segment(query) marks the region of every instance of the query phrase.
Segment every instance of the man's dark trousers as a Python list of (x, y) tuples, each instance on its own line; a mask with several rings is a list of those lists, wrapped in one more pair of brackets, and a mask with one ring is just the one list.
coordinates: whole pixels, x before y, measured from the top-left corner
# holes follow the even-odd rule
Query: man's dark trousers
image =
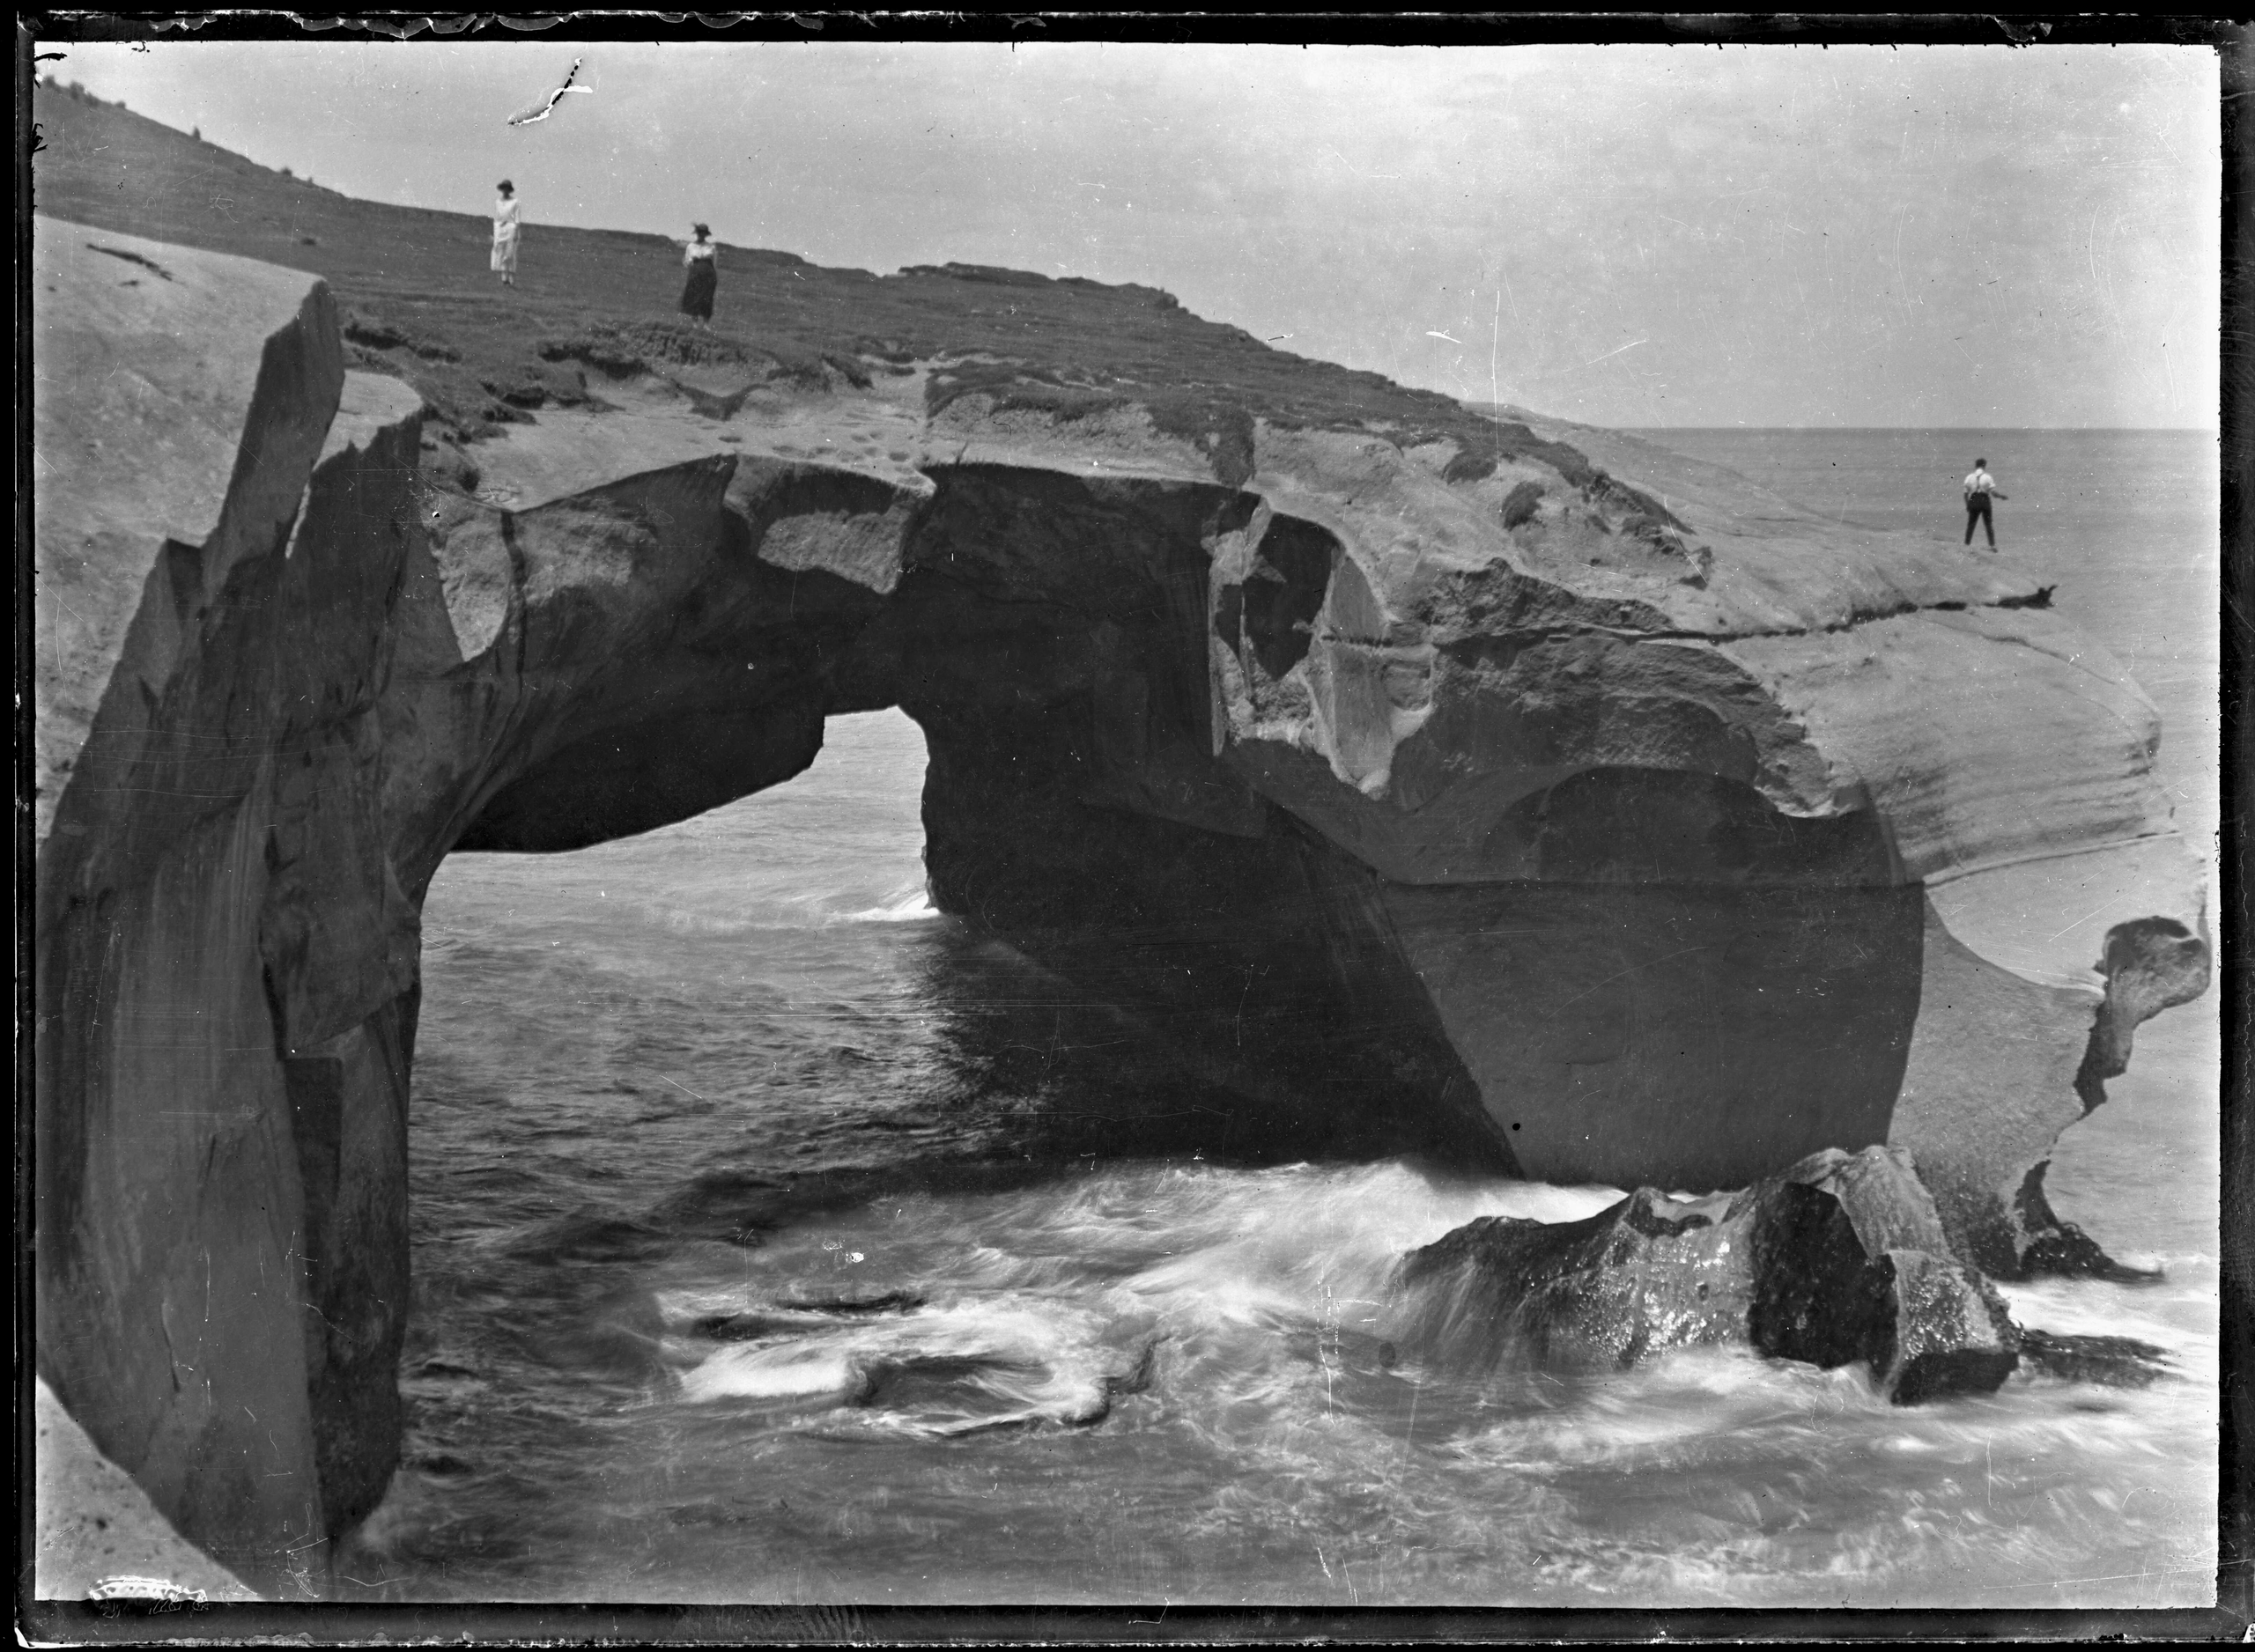
[(1968, 514), (1964, 543), (1970, 545), (1977, 521), (1986, 533), (1988, 547), (1994, 549), (1995, 542), (1991, 499), (1986, 492), (1970, 494), (1966, 501)]

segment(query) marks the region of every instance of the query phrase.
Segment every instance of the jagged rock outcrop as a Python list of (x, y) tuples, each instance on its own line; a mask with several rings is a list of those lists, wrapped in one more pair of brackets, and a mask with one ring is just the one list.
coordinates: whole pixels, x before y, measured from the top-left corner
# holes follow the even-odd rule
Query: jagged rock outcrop
[(2017, 1366), (2022, 1336), (1993, 1286), (1953, 1255), (1933, 1201), (1904, 1150), (1874, 1147), (1852, 1155), (1829, 1149), (1734, 1195), (1680, 1203), (1649, 1187), (1580, 1222), (1545, 1223), (1513, 1218), (1482, 1218), (1409, 1255), (1398, 1272), (1400, 1345), (1445, 1368), (1482, 1375), (1518, 1362), (1625, 1369), (1675, 1347), (1742, 1343), (1764, 1354), (1830, 1368), (1865, 1361), (1878, 1389), (1897, 1405), (1998, 1388)]
[[(374, 1505), (396, 1456), (395, 1359), (405, 1304), (405, 1124), (422, 891), (452, 850), (558, 851), (649, 829), (791, 778), (814, 758), (827, 715), (898, 704), (926, 731), (928, 862), (935, 901), (1116, 1002), (1141, 1003), (1246, 1097), (1244, 1120), (1303, 1152), (1431, 1150), (1498, 1170), (1687, 1190), (1740, 1186), (1823, 1149), (1909, 1149), (1956, 1255), (1995, 1275), (2102, 1257), (2044, 1206), (2040, 1174), (2058, 1132), (2102, 1097), (2140, 1020), (2204, 988), (2208, 965), (2201, 887), (2148, 778), (2158, 720), (2133, 684), (2002, 565), (1819, 520), (1728, 475), (1601, 431), (1466, 416), (1438, 433), (1355, 411), (1269, 417), (1206, 383), (1192, 396), (1012, 385), (993, 362), (847, 361), (748, 385), (631, 376), (425, 468), (415, 394), (347, 367), (332, 296), (307, 276), (41, 217), (33, 222), (37, 578), (37, 1199), (41, 1372), (170, 1519), (255, 1584), (274, 1586)], [(1129, 306), (1147, 329), (1179, 312), (1060, 286), (1044, 303)]]
[(1827, 1368), (1863, 1363), (1876, 1390), (1898, 1405), (1996, 1390), (2020, 1367), (2066, 1381), (2140, 1388), (2168, 1372), (2164, 1350), (2128, 1338), (2053, 1333), (2019, 1326), (1991, 1280), (1955, 1252), (1933, 1199), (1905, 1149), (1873, 1146), (1853, 1154), (1827, 1149), (1735, 1193), (1680, 1200), (1648, 1186), (1581, 1221), (1548, 1223), (1520, 1218), (1481, 1218), (1408, 1255), (1395, 1272), (1386, 1330), (1394, 1347), (1459, 1377), (1488, 1378), (1521, 1369), (1629, 1369), (1683, 1347), (1728, 1344)]
[(383, 749), (372, 714), (393, 650), (391, 602), (417, 512), (418, 399), (395, 382), (345, 373), (333, 305), (319, 284), (250, 262), (66, 232), (43, 221), (35, 237), (38, 931), (36, 1065), (40, 1367), (104, 1452), (130, 1471), (177, 1527), (254, 1581), (286, 1587), (330, 1530), (373, 1508), (396, 1457), (396, 1353), (405, 1299), (405, 1053), (418, 965), (415, 916), (393, 876), (378, 808)]

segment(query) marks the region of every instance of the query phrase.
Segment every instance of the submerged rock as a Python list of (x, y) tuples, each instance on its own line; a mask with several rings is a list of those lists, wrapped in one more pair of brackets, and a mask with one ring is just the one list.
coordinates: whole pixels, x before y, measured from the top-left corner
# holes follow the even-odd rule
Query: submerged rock
[(2170, 1373), (2173, 1366), (2166, 1350), (2135, 1339), (2105, 1335), (2069, 1335), (2025, 1328), (2019, 1332), (2022, 1361), (2044, 1374), (2066, 1381), (2118, 1387), (2145, 1388)]
[(698, 1316), (686, 1324), (691, 1339), (674, 1350), (687, 1364), (679, 1375), (680, 1392), (692, 1403), (730, 1403), (820, 1412), (814, 1425), (832, 1432), (951, 1437), (996, 1429), (1043, 1426), (1084, 1427), (1104, 1420), (1119, 1398), (1144, 1391), (1150, 1383), (1158, 1337), (1140, 1322), (1105, 1328), (1083, 1311), (1033, 1299), (969, 1300), (932, 1309), (914, 1293), (897, 1293), (847, 1307)]
[(1626, 1369), (1674, 1347), (1742, 1342), (1765, 1354), (1830, 1368), (1864, 1361), (1879, 1389), (1897, 1405), (1998, 1388), (2016, 1367), (2020, 1335), (1992, 1285), (1953, 1255), (1933, 1201), (1902, 1151), (1873, 1147), (1853, 1155), (1826, 1151), (1731, 1197), (1678, 1202), (1648, 1187), (1583, 1221), (1549, 1224), (1515, 1218), (1481, 1219), (1409, 1255), (1399, 1271), (1401, 1327), (1395, 1341), (1451, 1369), (1478, 1374), (1517, 1362)]
[(906, 1312), (926, 1306), (925, 1294), (908, 1289), (864, 1294), (810, 1297), (728, 1313), (705, 1316), (691, 1322), (692, 1334), (716, 1340), (747, 1340), (786, 1331), (824, 1325), (841, 1320)]

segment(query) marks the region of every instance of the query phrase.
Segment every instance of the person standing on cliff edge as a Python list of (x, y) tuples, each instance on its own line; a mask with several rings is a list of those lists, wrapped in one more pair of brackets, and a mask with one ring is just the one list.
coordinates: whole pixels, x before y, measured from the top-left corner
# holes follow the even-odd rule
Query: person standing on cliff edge
[(521, 202), (516, 196), (512, 181), (504, 179), (497, 187), (498, 193), (492, 213), (494, 227), (490, 267), (499, 275), (503, 286), (514, 286), (521, 225)]
[(1985, 458), (1977, 458), (1974, 469), (1965, 477), (1963, 487), (1967, 513), (1964, 544), (1970, 546), (1976, 522), (1985, 530), (1989, 549), (1995, 550), (1996, 542), (1991, 505), (1992, 498), (2004, 500), (2009, 498), (1996, 488), (1994, 478), (1987, 472)]
[(717, 284), (716, 245), (710, 240), (708, 226), (700, 223), (693, 225), (694, 239), (684, 245), (683, 263), (688, 272), (678, 306), (681, 313), (691, 319), (699, 328), (709, 330)]

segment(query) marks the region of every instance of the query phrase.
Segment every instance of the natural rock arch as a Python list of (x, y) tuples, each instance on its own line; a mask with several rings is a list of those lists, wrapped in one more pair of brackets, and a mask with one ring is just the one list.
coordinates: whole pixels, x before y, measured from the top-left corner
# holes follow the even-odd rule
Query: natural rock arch
[[(563, 850), (676, 821), (799, 773), (832, 714), (898, 704), (927, 731), (927, 852), (935, 901), (1061, 970), (1156, 1007), (1315, 1151), (1442, 1149), (1460, 1162), (1554, 1178), (1734, 1186), (1820, 1148), (1908, 1147), (1958, 1250), (1994, 1272), (2102, 1257), (2043, 1205), (2050, 1143), (2122, 1067), (2137, 1021), (2206, 985), (2201, 896), (2148, 777), (2156, 720), (2136, 690), (2014, 576), (1800, 516), (1734, 479), (1586, 431), (1666, 503), (1546, 437), (1494, 461), (1373, 431), (1267, 424), (1201, 444), (1145, 419), (961, 396), (931, 415), (920, 464), (886, 473), (724, 446), (695, 423), (591, 413), (542, 427), (580, 456), (497, 442), (488, 468), (532, 495), (502, 509), (422, 473), (418, 397), (394, 380), (346, 372), (328, 289), (292, 272), (116, 235), (36, 220), (40, 360), (37, 1173), (40, 1367), (96, 1440), (187, 1533), (260, 1581), (274, 1582), (374, 1507), (398, 1449), (396, 1361), (406, 1305), (405, 1128), (422, 892), (451, 849)], [(1992, 962), (2095, 876), (2126, 902), (2102, 958)], [(165, 272), (122, 288), (106, 269), (122, 248)]]

